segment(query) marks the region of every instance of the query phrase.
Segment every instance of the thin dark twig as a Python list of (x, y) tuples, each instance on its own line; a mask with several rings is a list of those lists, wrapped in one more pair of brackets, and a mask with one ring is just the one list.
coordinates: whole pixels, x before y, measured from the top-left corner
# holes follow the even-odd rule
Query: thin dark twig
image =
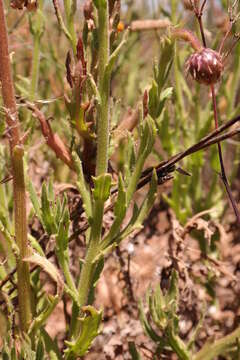
[(207, 0), (204, 0), (201, 6), (200, 14), (202, 15), (203, 13), (204, 8), (206, 4)]
[(232, 25), (233, 25), (232, 21), (230, 19), (230, 23), (229, 27), (222, 40), (219, 47), (219, 51), (217, 51), (221, 54), (223, 48), (226, 40), (230, 33), (232, 29)]
[(222, 141), (226, 139), (235, 135), (236, 135), (234, 131), (234, 134), (232, 131), (228, 133), (224, 134), (219, 137), (217, 136), (220, 134), (230, 127), (232, 126), (239, 121), (240, 121), (240, 115), (223, 124), (200, 140), (199, 142), (193, 145), (186, 150), (175, 155), (168, 160), (162, 161), (158, 166), (154, 167), (151, 167), (142, 172), (142, 176), (140, 177), (144, 177), (152, 172), (155, 167), (156, 170), (157, 171), (161, 169), (161, 170), (165, 171), (167, 167), (168, 167), (183, 159), (184, 157), (213, 144), (217, 142)]
[(204, 0), (201, 7), (200, 12), (199, 9), (195, 10), (195, 14), (197, 18), (199, 25), (200, 30), (203, 44), (204, 47), (207, 47), (205, 33), (204, 34), (204, 29), (202, 21), (202, 17), (204, 8), (206, 4), (206, 0)]
[[(233, 209), (237, 219), (237, 220), (240, 225), (240, 215), (238, 210), (229, 185), (224, 165), (222, 151), (221, 145), (219, 142), (217, 145), (218, 147), (219, 159), (221, 171), (221, 178), (225, 187), (226, 190)], [(216, 130), (218, 127), (218, 117), (217, 110), (216, 97), (214, 85), (211, 85), (212, 100), (213, 104), (214, 114), (215, 124)]]

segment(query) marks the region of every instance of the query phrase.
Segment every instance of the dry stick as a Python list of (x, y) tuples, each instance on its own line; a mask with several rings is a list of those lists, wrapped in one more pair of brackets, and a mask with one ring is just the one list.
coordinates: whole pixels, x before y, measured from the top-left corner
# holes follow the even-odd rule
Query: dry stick
[(6, 114), (6, 120), (9, 130), (9, 143), (10, 147), (13, 177), (14, 215), (15, 213), (15, 234), (17, 246), (19, 247), (19, 256), (17, 260), (18, 290), (19, 313), (20, 321), (20, 331), (27, 332), (32, 317), (31, 312), (31, 303), (30, 278), (29, 265), (22, 260), (28, 255), (29, 250), (28, 246), (27, 233), (26, 196), (24, 177), (23, 156), (23, 148), (21, 143), (18, 116), (15, 98), (15, 94), (12, 77), (8, 46), (8, 38), (4, 11), (3, 0), (0, 0), (0, 78), (2, 86), (2, 91), (3, 103)]
[(152, 30), (163, 29), (168, 27), (172, 24), (171, 23), (168, 19), (161, 19), (155, 20), (151, 19), (149, 20), (145, 19), (147, 20), (136, 20), (131, 22), (130, 26), (129, 26), (131, 31), (141, 31)]
[[(206, 148), (211, 145), (218, 143), (224, 140), (232, 137), (240, 133), (240, 128), (235, 129), (228, 132), (224, 134), (218, 135), (222, 132), (240, 120), (240, 115), (219, 127), (212, 132), (206, 136), (196, 144), (195, 144), (186, 150), (174, 156), (168, 160), (160, 163), (158, 166), (149, 168), (145, 170), (142, 174), (142, 179), (138, 182), (137, 191), (151, 181), (153, 169), (156, 169), (158, 175), (159, 183), (163, 183), (167, 181), (173, 177), (169, 173), (175, 170), (174, 165), (185, 157), (194, 153), (197, 151), (202, 150)], [(85, 232), (89, 227), (87, 220), (81, 228), (71, 235), (69, 239), (69, 242), (73, 241), (76, 237)], [(10, 274), (5, 277), (5, 279), (0, 282), (0, 289), (9, 281), (11, 276), (13, 276), (17, 269), (13, 269)], [(114, 207), (114, 202), (104, 209), (104, 214), (110, 210)], [(49, 251), (46, 255), (47, 259), (54, 255), (54, 251)], [(111, 191), (111, 195), (117, 194), (117, 187)], [(15, 288), (13, 287), (8, 293), (8, 295), (12, 294)], [(31, 272), (35, 270), (38, 266), (37, 265), (31, 268)], [(4, 305), (4, 301), (0, 301), (0, 305)]]
[[(226, 173), (223, 160), (221, 144), (219, 143), (217, 144), (218, 148), (219, 159), (221, 171), (221, 178), (227, 192), (230, 201), (238, 222), (240, 225), (240, 215), (235, 201), (231, 192), (231, 191), (226, 174)], [(206, 3), (206, 0), (204, 0), (202, 5), (201, 8), (200, 12), (195, 11), (196, 17), (197, 17), (200, 29), (203, 45), (206, 49), (206, 40), (203, 26), (202, 21), (202, 16), (204, 7)], [(215, 89), (214, 84), (211, 84), (210, 87), (211, 91), (213, 108), (214, 112), (215, 128), (218, 129), (218, 117), (216, 99)], [(221, 44), (220, 48), (224, 45), (222, 44)]]

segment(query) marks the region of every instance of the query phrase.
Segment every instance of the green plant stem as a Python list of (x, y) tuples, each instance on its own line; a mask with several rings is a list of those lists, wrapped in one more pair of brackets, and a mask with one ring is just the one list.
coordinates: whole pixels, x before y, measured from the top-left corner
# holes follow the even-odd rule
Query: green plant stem
[(193, 360), (211, 360), (218, 357), (219, 355), (223, 355), (223, 353), (236, 344), (237, 344), (237, 341), (240, 337), (240, 327), (239, 327), (231, 333), (220, 339), (215, 341), (213, 344), (208, 343), (204, 345), (202, 349), (193, 357)]
[(69, 288), (76, 298), (77, 298), (77, 290), (71, 273), (69, 267), (69, 258), (68, 254), (64, 253), (60, 253), (60, 250), (57, 254), (58, 260), (64, 275), (67, 284)]
[(76, 0), (64, 0), (64, 8), (66, 17), (67, 25), (67, 29), (71, 37), (72, 48), (74, 53), (75, 54), (76, 54), (76, 50), (77, 40), (76, 33), (74, 27), (74, 17), (76, 4), (75, 3)]
[(92, 277), (96, 264), (94, 260), (98, 254), (99, 250), (99, 240), (101, 236), (102, 223), (103, 213), (103, 205), (101, 201), (96, 201), (94, 208), (95, 221), (91, 231), (89, 246), (87, 252), (84, 265), (81, 274), (79, 285), (79, 305), (82, 306), (86, 304), (88, 299), (89, 291), (91, 287), (92, 283)]
[(174, 351), (178, 356), (179, 359), (182, 360), (190, 360), (190, 355), (185, 345), (182, 341), (178, 336), (174, 334), (172, 329), (169, 329), (169, 331), (167, 331), (168, 339), (170, 345)]
[(35, 99), (36, 94), (38, 86), (39, 74), (40, 54), (40, 39), (39, 35), (34, 35), (33, 40), (33, 52), (32, 67), (31, 84), (29, 97), (30, 101), (34, 101)]
[[(97, 148), (97, 154), (96, 177), (107, 172), (108, 158), (109, 132), (109, 92), (110, 76), (105, 76), (105, 72), (109, 59), (109, 24), (108, 1), (105, 1), (104, 4), (100, 4), (98, 8), (98, 19), (99, 27), (98, 31), (99, 39), (99, 72), (98, 87), (100, 98), (100, 103), (98, 107), (98, 121), (97, 125), (98, 129)], [(79, 291), (79, 298), (78, 305), (81, 309), (82, 306), (87, 304), (89, 294), (92, 284), (94, 271), (96, 266), (94, 260), (98, 254), (99, 250), (99, 245), (101, 237), (102, 223), (104, 208), (104, 201), (96, 200), (93, 206), (93, 222), (91, 226), (91, 230), (89, 243), (85, 259), (82, 267), (78, 289)], [(71, 335), (77, 335), (79, 331), (79, 324), (76, 323), (76, 317), (73, 317), (71, 327)]]
[[(182, 93), (181, 84), (181, 78), (179, 66), (178, 46), (177, 42), (175, 42), (174, 47), (174, 55), (173, 64), (175, 83), (176, 105), (176, 114), (177, 118), (176, 125), (176, 137), (179, 138), (179, 132), (180, 124), (184, 124), (184, 106)], [(171, 0), (171, 20), (173, 25), (177, 25), (177, 1), (175, 0)], [(180, 141), (176, 141), (176, 147), (179, 142)]]
[[(78, 301), (78, 309), (87, 304), (88, 300), (89, 292), (91, 288), (93, 279), (94, 272), (97, 264), (94, 260), (99, 253), (99, 243), (101, 236), (102, 223), (103, 213), (104, 207), (102, 201), (96, 201), (94, 205), (93, 214), (94, 212), (94, 223), (91, 229), (90, 239), (89, 244), (80, 275), (80, 279), (78, 287), (79, 294)], [(79, 334), (80, 328), (80, 324), (76, 321), (79, 314), (79, 310), (76, 310), (73, 315), (71, 320), (70, 335), (75, 337)]]
[(36, 15), (32, 18), (30, 18), (30, 26), (32, 27), (33, 41), (33, 54), (32, 61), (31, 80), (30, 91), (29, 95), (30, 101), (34, 101), (38, 87), (39, 76), (40, 54), (40, 42), (43, 32), (44, 27), (44, 23), (42, 11), (43, 11), (44, 0), (39, 0), (38, 3), (38, 7)]
[(101, 102), (98, 108), (97, 131), (97, 153), (96, 176), (97, 176), (107, 172), (108, 164), (108, 156), (109, 134), (109, 100), (110, 78), (109, 76), (105, 76), (105, 70), (109, 60), (109, 26), (108, 5), (108, 1), (106, 1), (104, 6), (99, 6), (98, 12), (99, 26), (99, 61), (98, 74), (99, 78), (98, 82), (98, 86), (100, 97)]
[(23, 155), (23, 149), (21, 145), (18, 115), (15, 100), (15, 94), (12, 77), (8, 46), (8, 40), (6, 24), (4, 12), (3, 0), (0, 0), (0, 77), (2, 85), (2, 90), (3, 102), (6, 112), (6, 120), (9, 130), (9, 138), (12, 166), (14, 200), (15, 232), (16, 242), (20, 250), (17, 262), (18, 288), (19, 314), (21, 331), (26, 332), (32, 319), (31, 308), (30, 273), (28, 264), (22, 260), (28, 255), (27, 225), (26, 208), (26, 196), (24, 176)]
[[(109, 18), (108, 1), (105, 1), (104, 4), (100, 4), (98, 8), (98, 19), (99, 27), (98, 31), (99, 41), (99, 51), (98, 55), (99, 59), (98, 76), (98, 88), (100, 99), (100, 104), (98, 105), (97, 128), (97, 153), (96, 176), (102, 175), (107, 172), (108, 164), (109, 129), (109, 100), (110, 78), (109, 74), (106, 74), (106, 70), (109, 60)], [(95, 259), (99, 252), (99, 245), (101, 237), (102, 223), (104, 208), (104, 201), (96, 200), (94, 204), (93, 213), (93, 222), (91, 227), (91, 231), (89, 243), (84, 263), (82, 267), (78, 289), (79, 289), (79, 297), (78, 305), (80, 308), (87, 303), (89, 294), (92, 284), (94, 272), (96, 265)], [(78, 336), (80, 326), (76, 321), (76, 316), (72, 318), (71, 331), (71, 335)]]

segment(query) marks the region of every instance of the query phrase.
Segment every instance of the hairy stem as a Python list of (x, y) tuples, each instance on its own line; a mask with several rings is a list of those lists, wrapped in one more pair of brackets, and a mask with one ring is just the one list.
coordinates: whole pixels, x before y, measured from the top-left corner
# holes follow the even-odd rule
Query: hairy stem
[(109, 57), (109, 26), (108, 5), (108, 1), (106, 1), (104, 6), (100, 6), (98, 10), (99, 28), (99, 65), (98, 70), (99, 78), (98, 87), (100, 95), (101, 101), (98, 112), (97, 135), (97, 153), (96, 176), (97, 176), (107, 172), (108, 164), (108, 155), (109, 133), (109, 96), (110, 80), (108, 76), (105, 76), (105, 70), (108, 63)]
[(15, 94), (12, 77), (8, 46), (8, 40), (5, 16), (4, 11), (3, 0), (0, 0), (0, 78), (2, 85), (2, 90), (3, 102), (6, 113), (6, 120), (9, 130), (9, 140), (11, 155), (13, 178), (14, 206), (15, 222), (15, 232), (16, 242), (20, 251), (17, 261), (18, 289), (19, 313), (21, 331), (27, 332), (32, 317), (31, 310), (30, 274), (28, 264), (22, 260), (28, 255), (27, 229), (26, 206), (26, 197), (23, 162), (23, 149), (21, 145), (19, 123), (15, 99)]
[[(109, 98), (110, 76), (105, 72), (109, 59), (109, 18), (108, 1), (105, 1), (104, 4), (99, 5), (98, 9), (98, 19), (99, 27), (98, 31), (99, 39), (99, 78), (98, 87), (100, 98), (100, 103), (98, 107), (98, 112), (97, 125), (98, 129), (97, 148), (97, 153), (96, 176), (100, 176), (107, 172), (108, 162), (109, 130)], [(100, 200), (96, 200), (94, 203), (93, 214), (93, 222), (91, 225), (91, 230), (88, 248), (84, 262), (82, 267), (78, 289), (79, 289), (79, 294), (78, 305), (80, 308), (88, 303), (89, 292), (92, 286), (93, 278), (97, 263), (93, 261), (99, 253), (99, 245), (101, 238), (102, 222), (104, 210), (104, 201)], [(76, 316), (73, 317), (71, 327), (71, 335), (77, 336), (79, 332), (80, 324), (76, 322)]]

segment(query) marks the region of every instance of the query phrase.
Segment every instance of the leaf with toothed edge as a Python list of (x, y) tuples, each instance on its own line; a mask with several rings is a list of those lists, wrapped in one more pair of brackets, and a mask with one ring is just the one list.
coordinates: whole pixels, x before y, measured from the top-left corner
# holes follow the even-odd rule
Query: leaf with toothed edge
[(83, 356), (87, 352), (93, 341), (99, 333), (99, 331), (102, 319), (102, 311), (98, 311), (91, 305), (82, 307), (82, 311), (84, 316), (78, 320), (81, 322), (81, 331), (79, 337), (74, 341), (65, 341), (67, 348), (65, 351), (66, 356), (72, 354), (75, 356)]

